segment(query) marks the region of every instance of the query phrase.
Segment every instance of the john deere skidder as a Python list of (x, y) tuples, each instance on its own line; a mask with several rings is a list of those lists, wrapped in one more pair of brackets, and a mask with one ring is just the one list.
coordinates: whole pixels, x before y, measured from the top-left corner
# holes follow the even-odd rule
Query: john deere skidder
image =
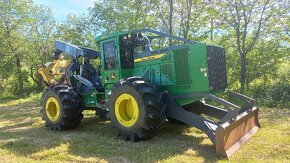
[[(229, 157), (260, 128), (258, 117), (258, 108), (254, 107), (255, 100), (238, 93), (227, 91), (233, 98), (242, 100), (244, 105), (238, 106), (214, 95), (220, 93), (225, 92), (227, 85), (225, 49), (220, 47), (197, 42), (149, 29), (140, 29), (131, 31), (108, 34), (97, 37), (96, 41), (100, 51), (77, 46), (59, 41), (55, 41), (55, 48), (59, 51), (67, 54), (71, 57), (70, 64), (59, 64), (57, 60), (47, 66), (43, 66), (39, 71), (48, 87), (44, 90), (42, 98), (42, 112), (45, 125), (54, 130), (64, 130), (74, 128), (81, 122), (83, 110), (96, 110), (96, 114), (110, 118), (113, 125), (126, 140), (135, 141), (149, 139), (155, 135), (166, 121), (177, 121), (198, 128), (206, 134), (215, 146), (217, 154)], [(94, 68), (90, 63), (91, 59), (100, 59), (100, 67)], [(58, 82), (53, 78), (55, 74), (62, 74), (66, 81)], [(204, 103), (208, 100), (221, 106), (221, 108)], [(169, 41), (173, 43), (170, 47)], [(65, 71), (62, 71), (64, 65)]]

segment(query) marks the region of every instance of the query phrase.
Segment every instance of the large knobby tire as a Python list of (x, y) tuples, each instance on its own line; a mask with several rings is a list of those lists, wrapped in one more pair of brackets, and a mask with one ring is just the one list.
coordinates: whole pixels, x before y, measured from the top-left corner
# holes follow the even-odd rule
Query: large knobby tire
[(63, 130), (72, 129), (78, 126), (80, 123), (83, 117), (82, 111), (83, 109), (79, 95), (71, 88), (67, 86), (58, 85), (56, 86), (52, 86), (47, 88), (43, 91), (42, 100), (42, 108), (41, 110), (42, 114), (42, 118), (45, 122), (45, 126), (48, 127), (53, 130)]
[(108, 109), (109, 107), (109, 115), (113, 125), (119, 131), (119, 135), (123, 137), (126, 140), (136, 141), (150, 139), (163, 125), (166, 119), (165, 106), (163, 101), (158, 91), (151, 83), (147, 82), (142, 78), (138, 77), (131, 77), (129, 78), (120, 80), (113, 88), (110, 95)]

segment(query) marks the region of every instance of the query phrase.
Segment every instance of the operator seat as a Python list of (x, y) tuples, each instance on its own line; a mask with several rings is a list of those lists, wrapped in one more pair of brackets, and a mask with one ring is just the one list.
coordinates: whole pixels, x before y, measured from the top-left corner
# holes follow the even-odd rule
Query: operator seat
[[(66, 68), (66, 77), (69, 85), (76, 88), (78, 86), (77, 82), (83, 82), (79, 80), (82, 78), (85, 80), (85, 79), (89, 81), (93, 87), (95, 87), (98, 92), (104, 92), (104, 88), (102, 87), (100, 73), (98, 73), (92, 65), (87, 63), (87, 64), (82, 65), (83, 67), (83, 76), (78, 75), (76, 74), (80, 74), (80, 64), (76, 62), (72, 63)], [(90, 86), (85, 86), (83, 87), (87, 87), (83, 89), (87, 90), (91, 90)]]
[(88, 63), (83, 65), (83, 71), (84, 77), (90, 81), (99, 93), (100, 92), (104, 92), (104, 89), (101, 82), (101, 76), (100, 72), (96, 71), (94, 67), (90, 64)]

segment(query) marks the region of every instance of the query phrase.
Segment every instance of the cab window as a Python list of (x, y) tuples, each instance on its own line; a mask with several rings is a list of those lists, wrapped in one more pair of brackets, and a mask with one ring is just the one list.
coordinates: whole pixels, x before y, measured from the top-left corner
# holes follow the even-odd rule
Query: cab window
[(132, 68), (134, 67), (134, 63), (133, 52), (134, 52), (131, 44), (125, 44), (125, 45), (121, 43), (120, 46), (121, 66), (123, 68)]
[(103, 45), (104, 58), (105, 68), (106, 70), (111, 69), (116, 69), (116, 53), (115, 42), (113, 41), (105, 43)]

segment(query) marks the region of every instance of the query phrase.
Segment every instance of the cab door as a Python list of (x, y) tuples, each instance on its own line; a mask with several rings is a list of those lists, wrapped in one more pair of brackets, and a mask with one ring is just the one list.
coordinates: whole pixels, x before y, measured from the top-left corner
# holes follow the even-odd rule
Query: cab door
[(119, 69), (119, 64), (121, 64), (117, 61), (119, 61), (118, 52), (119, 54), (118, 45), (117, 39), (113, 38), (114, 39), (111, 39), (101, 42), (101, 50), (103, 55), (102, 58), (102, 67), (104, 71), (102, 71), (102, 82), (105, 84), (113, 84), (120, 80)]

